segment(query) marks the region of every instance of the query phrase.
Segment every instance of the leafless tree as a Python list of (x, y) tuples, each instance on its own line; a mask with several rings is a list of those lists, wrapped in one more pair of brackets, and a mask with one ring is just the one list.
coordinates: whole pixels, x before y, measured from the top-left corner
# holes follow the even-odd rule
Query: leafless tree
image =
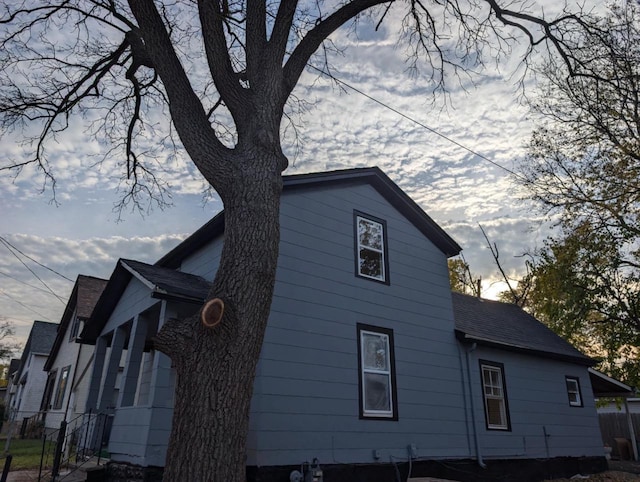
[[(161, 150), (180, 143), (198, 170), (222, 198), (225, 210), (225, 245), (209, 297), (225, 301), (224, 318), (215, 328), (207, 328), (195, 318), (165, 323), (157, 337), (157, 347), (172, 358), (177, 374), (173, 429), (166, 461), (165, 480), (212, 480), (228, 482), (245, 480), (245, 445), (254, 373), (271, 304), (279, 242), (279, 202), (282, 185), (281, 174), (288, 164), (281, 145), (281, 123), (293, 90), (313, 56), (325, 68), (323, 53), (332, 48), (331, 33), (365, 15), (372, 15), (378, 23), (387, 20), (391, 11), (405, 14), (399, 37), (411, 47), (411, 66), (425, 65), (432, 73), (435, 92), (446, 92), (448, 75), (461, 75), (509, 52), (517, 37), (528, 42), (527, 56), (539, 47), (553, 49), (573, 71), (580, 67), (573, 55), (575, 30), (589, 28), (583, 17), (565, 10), (555, 19), (531, 14), (527, 1), (471, 0), (410, 0), (405, 3), (385, 0), (340, 0), (333, 2), (238, 0), (5, 0), (0, 2), (0, 125), (3, 133), (23, 134), (31, 155), (2, 166), (2, 170), (19, 170), (30, 164), (37, 166), (54, 188), (56, 176), (46, 147), (78, 117), (85, 122), (88, 133), (110, 143), (108, 159), (121, 159), (128, 201), (145, 195), (162, 202), (166, 179), (160, 175), (162, 155), (138, 140), (159, 128), (149, 109), (163, 108), (170, 122), (169, 137), (159, 136)], [(451, 36), (459, 39), (452, 49)]]

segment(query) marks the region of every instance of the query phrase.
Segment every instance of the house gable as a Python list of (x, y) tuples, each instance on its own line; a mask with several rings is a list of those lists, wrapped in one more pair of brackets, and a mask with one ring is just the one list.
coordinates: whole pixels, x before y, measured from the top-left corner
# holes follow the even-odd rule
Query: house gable
[[(95, 344), (97, 338), (104, 329), (113, 313), (118, 308), (122, 310), (122, 306), (118, 307), (119, 302), (128, 291), (130, 298), (141, 298), (131, 293), (135, 291), (143, 291), (148, 294), (142, 298), (148, 298), (146, 309), (158, 299), (170, 299), (190, 303), (199, 303), (203, 302), (211, 284), (200, 277), (160, 266), (156, 266), (132, 260), (120, 259), (93, 311), (92, 315), (81, 334), (82, 343)], [(130, 307), (130, 312), (135, 313), (137, 307)]]
[[(351, 169), (318, 173), (283, 176), (283, 196), (289, 192), (298, 191), (320, 186), (328, 187), (335, 186), (348, 186), (366, 184), (371, 186), (394, 207), (399, 211), (439, 248), (444, 253), (450, 257), (458, 254), (461, 250), (460, 246), (441, 228), (403, 191), (385, 174), (378, 167)], [(183, 260), (209, 243), (213, 239), (222, 235), (224, 231), (224, 211), (222, 211), (158, 261), (156, 264), (171, 268), (179, 268)]]
[(76, 317), (80, 321), (85, 322), (89, 319), (94, 308), (107, 283), (107, 280), (84, 275), (79, 275), (75, 283), (61, 320), (58, 326), (55, 339), (48, 358), (44, 368), (45, 371), (49, 371), (55, 362), (59, 351), (63, 343), (69, 340), (69, 330), (76, 321)]

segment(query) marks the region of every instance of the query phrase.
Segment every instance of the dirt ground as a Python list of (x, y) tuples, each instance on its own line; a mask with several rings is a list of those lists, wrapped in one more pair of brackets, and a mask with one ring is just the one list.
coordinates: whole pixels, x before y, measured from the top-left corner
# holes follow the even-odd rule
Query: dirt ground
[(609, 461), (609, 470), (598, 474), (587, 475), (581, 476), (579, 473), (571, 478), (555, 479), (551, 482), (576, 482), (582, 480), (593, 482), (615, 482), (640, 481), (640, 462), (632, 461)]

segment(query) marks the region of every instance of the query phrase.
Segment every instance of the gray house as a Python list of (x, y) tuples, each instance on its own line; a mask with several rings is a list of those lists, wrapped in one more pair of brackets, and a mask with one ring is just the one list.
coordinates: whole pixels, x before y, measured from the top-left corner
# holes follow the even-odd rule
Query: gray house
[(10, 394), (10, 420), (19, 427), (21, 435), (39, 436), (43, 423), (42, 417), (43, 399), (47, 379), (47, 375), (43, 368), (46, 362), (55, 338), (58, 324), (41, 321), (34, 321), (23, 352), (21, 356), (19, 366), (13, 377), (13, 385), (15, 385), (15, 393)]
[[(461, 480), (509, 479), (537, 480), (546, 476), (603, 470), (606, 466), (588, 369), (594, 363), (517, 307), (450, 293), (447, 258), (457, 255), (461, 248), (413, 201), (377, 167), (285, 177), (281, 208), (281, 244), (274, 299), (257, 372), (251, 409), (247, 459), (247, 481), (295, 481), (296, 471), (322, 470), (326, 481), (384, 481), (429, 475)], [(152, 480), (164, 464), (171, 423), (174, 375), (168, 358), (153, 349), (152, 337), (167, 319), (197, 312), (216, 270), (224, 238), (224, 213), (218, 215), (153, 265), (120, 259), (82, 335), (83, 342), (95, 344), (95, 363), (86, 407), (114, 414), (110, 437), (111, 471), (145, 472), (145, 480)]]

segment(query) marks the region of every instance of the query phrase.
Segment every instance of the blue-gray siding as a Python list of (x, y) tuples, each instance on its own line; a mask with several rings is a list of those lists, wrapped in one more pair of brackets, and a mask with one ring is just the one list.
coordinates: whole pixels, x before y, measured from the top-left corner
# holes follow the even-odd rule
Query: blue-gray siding
[[(382, 461), (389, 462), (390, 456), (406, 457), (408, 444), (416, 444), (420, 456), (469, 457), (459, 357), (454, 332), (446, 258), (435, 246), (370, 186), (350, 186), (342, 189), (313, 189), (284, 196), (282, 204), (282, 229), (276, 289), (254, 390), (251, 425), (255, 460), (248, 462), (260, 465), (296, 464), (315, 458), (328, 462), (373, 462), (373, 449), (378, 450)], [(359, 420), (358, 372), (356, 323), (394, 329), (399, 421)], [(355, 277), (353, 215), (354, 209), (385, 220), (387, 227), (390, 285)]]
[[(482, 452), (486, 458), (518, 457), (539, 458), (566, 456), (603, 456), (603, 447), (588, 370), (584, 366), (499, 350), (479, 347), (472, 353), (471, 376), (476, 396), (476, 417), (478, 421)], [(486, 430), (478, 359), (502, 363), (504, 367), (506, 388), (512, 431)], [(579, 377), (583, 407), (570, 407), (565, 380), (566, 376)]]
[[(323, 463), (374, 463), (373, 450), (378, 451), (382, 463), (407, 457), (409, 444), (417, 446), (418, 457), (463, 458), (476, 456), (471, 413), (472, 397), (482, 456), (488, 457), (538, 457), (570, 455), (601, 455), (602, 450), (588, 377), (584, 367), (479, 347), (472, 353), (471, 374), (466, 373), (465, 349), (455, 338), (446, 256), (368, 184), (287, 191), (282, 198), (280, 254), (273, 305), (258, 366), (252, 402), (247, 464), (252, 465), (298, 464), (317, 458)], [(357, 327), (358, 322), (394, 330), (398, 421), (363, 420), (359, 418)], [(123, 412), (109, 446), (115, 460), (132, 460), (139, 457), (143, 465), (157, 465), (163, 457), (171, 419), (170, 383), (156, 385), (166, 397), (156, 396), (152, 412), (136, 420), (131, 413)], [(355, 277), (353, 213), (355, 209), (386, 221), (387, 229), (390, 285)], [(512, 427), (512, 432), (487, 431), (485, 427), (478, 358), (504, 363)], [(223, 243), (220, 237), (182, 262), (181, 270), (213, 280)], [(107, 326), (107, 331), (148, 306), (148, 294), (141, 283), (132, 282)], [(580, 409), (568, 406), (564, 375), (579, 376), (585, 406)], [(149, 436), (136, 438), (127, 434), (140, 429), (138, 423), (150, 420)]]

